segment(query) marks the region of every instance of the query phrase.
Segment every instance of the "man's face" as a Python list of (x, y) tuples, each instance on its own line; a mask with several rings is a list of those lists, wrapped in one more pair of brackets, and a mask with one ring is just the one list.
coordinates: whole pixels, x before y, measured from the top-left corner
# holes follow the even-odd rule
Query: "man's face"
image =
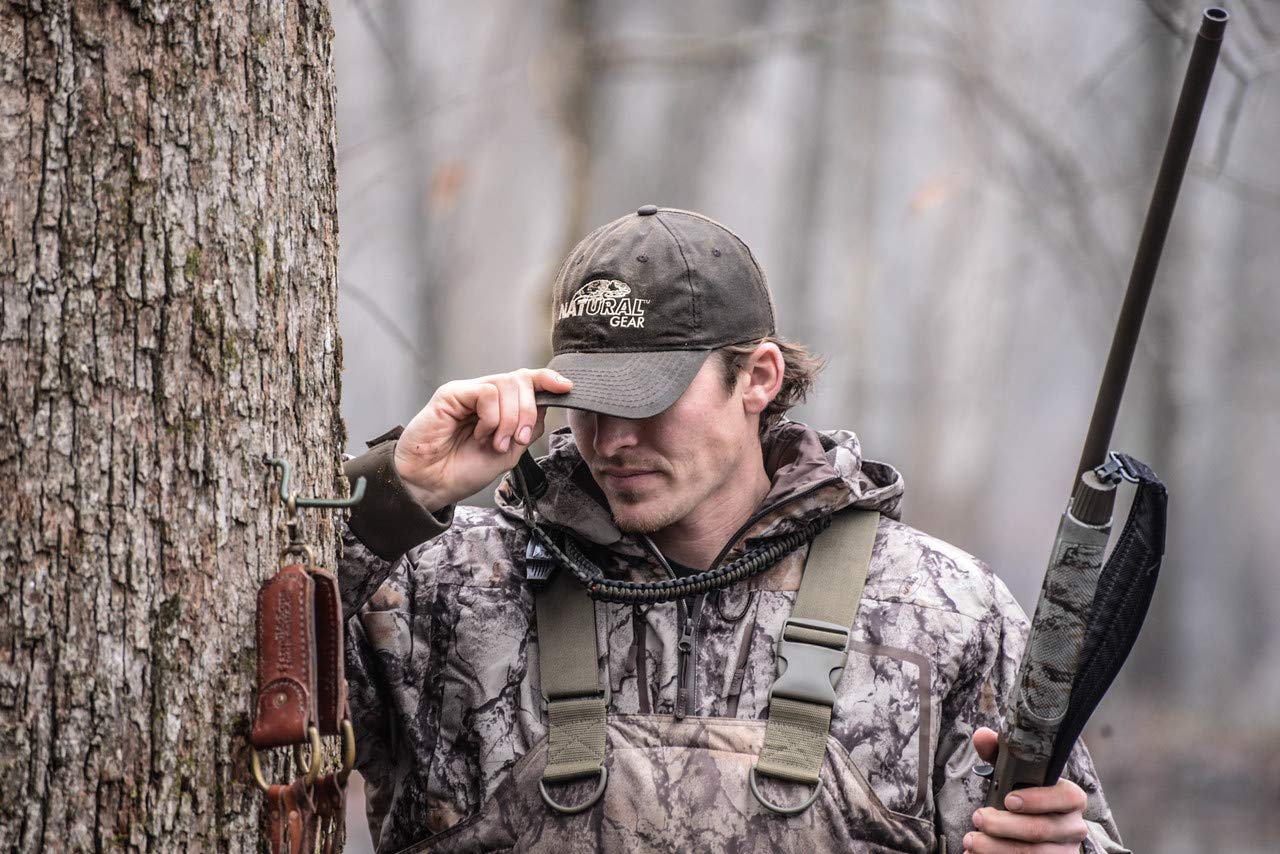
[(722, 378), (723, 368), (719, 354), (709, 357), (682, 396), (666, 411), (646, 419), (626, 419), (575, 410), (568, 411), (568, 419), (577, 447), (609, 501), (616, 525), (623, 531), (653, 533), (679, 521), (733, 483), (734, 474), (748, 452), (758, 454), (757, 419), (743, 409), (742, 382), (734, 392), (726, 391)]

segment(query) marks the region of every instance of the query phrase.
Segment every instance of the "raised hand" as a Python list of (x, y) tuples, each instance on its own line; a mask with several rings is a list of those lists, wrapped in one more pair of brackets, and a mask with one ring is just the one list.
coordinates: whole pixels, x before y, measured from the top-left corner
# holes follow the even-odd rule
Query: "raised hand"
[(515, 465), (521, 453), (544, 432), (545, 407), (535, 405), (535, 393), (542, 390), (562, 394), (572, 389), (572, 382), (550, 369), (523, 369), (512, 372), (447, 383), (438, 388), (424, 408), (412, 419), (398, 439), (394, 457), (395, 470), (417, 502), (433, 512), (469, 496)]

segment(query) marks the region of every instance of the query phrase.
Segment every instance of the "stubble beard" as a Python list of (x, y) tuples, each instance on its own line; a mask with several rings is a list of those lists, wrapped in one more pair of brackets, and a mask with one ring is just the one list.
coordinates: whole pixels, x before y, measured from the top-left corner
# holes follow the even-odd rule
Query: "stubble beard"
[(658, 532), (678, 520), (679, 516), (667, 508), (657, 508), (651, 512), (644, 512), (638, 510), (633, 512), (623, 515), (614, 509), (612, 516), (614, 523), (619, 530), (625, 533), (649, 535)]
[(650, 535), (656, 533), (681, 520), (692, 510), (692, 506), (682, 506), (688, 502), (687, 496), (683, 502), (674, 501), (671, 495), (646, 496), (624, 491), (610, 497), (609, 503), (614, 523), (619, 530), (625, 533)]

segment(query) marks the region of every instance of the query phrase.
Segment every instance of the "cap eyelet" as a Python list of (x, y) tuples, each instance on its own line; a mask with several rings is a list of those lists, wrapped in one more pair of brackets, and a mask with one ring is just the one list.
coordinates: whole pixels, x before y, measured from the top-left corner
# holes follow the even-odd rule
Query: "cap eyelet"
[(645, 263), (649, 260), (647, 255), (642, 254), (637, 256), (636, 257), (636, 261), (641, 263)]
[(711, 252), (714, 257), (721, 257), (721, 251), (717, 248), (712, 248)]

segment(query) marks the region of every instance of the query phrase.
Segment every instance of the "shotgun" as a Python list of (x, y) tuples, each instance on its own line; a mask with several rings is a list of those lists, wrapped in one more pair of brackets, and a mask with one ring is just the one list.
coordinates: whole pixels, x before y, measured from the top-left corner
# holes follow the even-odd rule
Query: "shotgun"
[[(1144, 315), (1229, 16), (1223, 9), (1209, 8), (1203, 14), (1148, 211), (1068, 504), (1062, 515), (999, 744), (996, 766), (982, 765), (974, 771), (990, 780), (986, 805), (1002, 808), (1006, 794), (1021, 787), (1055, 785), (1086, 721), (1115, 677), (1133, 645), (1147, 611), (1163, 556), (1167, 493), (1149, 467), (1124, 453), (1107, 452)], [(1116, 488), (1124, 480), (1138, 485), (1128, 520), (1105, 566), (1102, 559), (1110, 537)]]

